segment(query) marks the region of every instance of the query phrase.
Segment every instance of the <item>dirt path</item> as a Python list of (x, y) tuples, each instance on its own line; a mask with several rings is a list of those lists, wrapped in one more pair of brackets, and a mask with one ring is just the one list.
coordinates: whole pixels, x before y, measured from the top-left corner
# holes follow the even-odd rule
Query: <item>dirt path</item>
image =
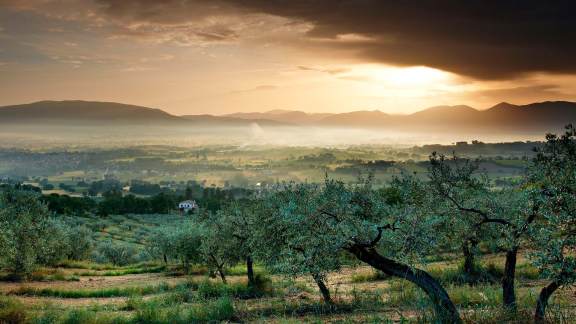
[(59, 281), (37, 282), (11, 283), (0, 282), (0, 293), (6, 294), (24, 287), (28, 288), (41, 289), (49, 288), (63, 290), (94, 289), (117, 288), (140, 286), (145, 286), (156, 285), (161, 283), (176, 284), (187, 280), (191, 277), (168, 277), (160, 273), (149, 273), (145, 274), (140, 274), (120, 276), (95, 276), (81, 277), (79, 281)]

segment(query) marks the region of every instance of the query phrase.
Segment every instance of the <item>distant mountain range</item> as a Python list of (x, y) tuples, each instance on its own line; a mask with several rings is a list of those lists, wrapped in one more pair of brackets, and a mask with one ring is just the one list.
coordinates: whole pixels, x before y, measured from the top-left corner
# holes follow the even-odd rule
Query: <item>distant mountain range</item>
[(176, 116), (159, 109), (108, 102), (72, 101), (43, 101), (34, 103), (0, 107), (0, 125), (39, 124), (72, 125), (131, 125), (241, 127), (257, 124), (265, 127), (284, 126), (301, 126), (363, 128), (406, 131), (463, 131), (542, 132), (560, 130), (565, 124), (576, 123), (576, 102), (552, 101), (521, 105), (502, 103), (485, 110), (478, 110), (468, 106), (436, 106), (408, 115), (392, 115), (377, 111), (356, 111), (347, 113), (329, 114), (307, 113), (300, 111), (276, 110), (260, 113), (235, 113), (222, 116), (206, 115), (196, 115)]
[(0, 107), (0, 125), (4, 124), (17, 125), (33, 125), (37, 124), (44, 125), (83, 126), (119, 126), (123, 125), (132, 126), (190, 126), (194, 125), (209, 126), (247, 126), (253, 123), (269, 126), (285, 125), (280, 122), (268, 120), (255, 120), (206, 115), (174, 116), (160, 109), (110, 102), (74, 101), (41, 101), (33, 103)]
[(576, 123), (576, 102), (558, 101), (550, 101), (523, 105), (515, 105), (503, 102), (485, 110), (478, 110), (465, 105), (447, 106), (436, 106), (408, 115), (392, 115), (377, 110), (371, 111), (356, 111), (347, 113), (329, 114), (309, 114), (298, 111), (272, 111), (264, 113), (241, 113), (229, 115), (238, 118), (254, 118), (274, 120), (280, 122), (293, 123), (303, 125), (362, 128), (377, 128), (390, 130), (423, 131), (459, 131), (463, 130), (474, 131), (499, 130), (517, 132), (537, 132), (557, 130), (569, 123)]
[(270, 120), (285, 123), (305, 125), (309, 124), (313, 124), (319, 122), (328, 117), (332, 116), (334, 114), (326, 113), (306, 113), (301, 111), (283, 110), (272, 110), (267, 112), (262, 113), (258, 112), (250, 113), (236, 113), (225, 115), (225, 117), (237, 118), (242, 119), (265, 120)]

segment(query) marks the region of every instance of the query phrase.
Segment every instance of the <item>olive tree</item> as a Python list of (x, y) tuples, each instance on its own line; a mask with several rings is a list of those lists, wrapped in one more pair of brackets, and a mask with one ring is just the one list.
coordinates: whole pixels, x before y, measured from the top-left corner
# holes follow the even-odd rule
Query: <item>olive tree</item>
[[(329, 233), (323, 236), (315, 235), (311, 230), (309, 222), (315, 217), (321, 192), (320, 187), (313, 185), (286, 184), (279, 190), (269, 193), (262, 202), (257, 211), (258, 224), (253, 243), (256, 254), (272, 271), (286, 275), (295, 277), (299, 275), (311, 275), (317, 285), (326, 303), (332, 303), (330, 292), (325, 283), (327, 272), (337, 270), (339, 266), (338, 249), (331, 245)], [(314, 228), (318, 232), (321, 228)]]
[(69, 240), (69, 228), (67, 224), (57, 219), (49, 218), (44, 232), (41, 239), (43, 243), (40, 248), (37, 258), (39, 264), (43, 265), (54, 266), (68, 257), (74, 243)]
[(408, 280), (424, 290), (431, 300), (438, 318), (444, 322), (455, 323), (461, 322), (458, 311), (442, 285), (427, 272), (414, 266), (418, 262), (424, 261), (423, 257), (442, 244), (446, 225), (443, 218), (428, 212), (420, 206), (429, 206), (430, 195), (426, 194), (418, 181), (408, 177), (394, 182), (393, 187), (400, 197), (399, 203), (390, 203), (383, 191), (373, 189), (371, 177), (355, 185), (347, 185), (340, 181), (326, 180), (323, 185), (289, 184), (268, 199), (274, 212), (264, 213), (260, 222), (263, 227), (262, 240), (264, 245), (280, 247), (271, 257), (277, 259), (277, 264), (288, 271), (322, 275), (341, 266), (339, 256), (341, 251), (347, 251), (359, 260), (389, 275)]
[(450, 242), (454, 245), (449, 248), (460, 248), (464, 257), (463, 272), (466, 280), (470, 283), (474, 283), (477, 278), (477, 267), (475, 259), (479, 244), (490, 236), (488, 228), (484, 225), (488, 223), (486, 219), (482, 217), (480, 213), (473, 213), (471, 209), (480, 210), (480, 206), (488, 207), (491, 197), (486, 177), (473, 177), (478, 168), (478, 164), (472, 161), (455, 157), (449, 160), (442, 156), (432, 154), (430, 158), (428, 192), (435, 197), (434, 205), (429, 208), (449, 218), (453, 229)]
[(67, 253), (67, 258), (73, 260), (83, 260), (88, 258), (94, 247), (94, 241), (92, 238), (93, 233), (90, 229), (82, 225), (80, 226), (67, 227), (66, 232), (66, 242), (68, 246)]
[(174, 252), (174, 239), (172, 238), (172, 234), (174, 231), (173, 227), (162, 226), (153, 233), (147, 241), (146, 250), (147, 248), (148, 253), (154, 257), (158, 257), (162, 259), (167, 266), (169, 259), (168, 259)]
[(576, 130), (571, 124), (563, 136), (547, 135), (547, 143), (539, 150), (530, 170), (530, 180), (537, 194), (534, 198), (539, 202), (542, 216), (532, 229), (534, 248), (530, 255), (535, 264), (550, 281), (540, 292), (537, 302), (535, 317), (535, 322), (544, 322), (545, 313), (549, 298), (560, 288), (573, 285), (576, 281)]
[(180, 260), (185, 272), (188, 273), (192, 264), (200, 263), (202, 257), (200, 249), (201, 247), (201, 230), (198, 225), (192, 222), (189, 222), (174, 229), (171, 237), (173, 249), (172, 256)]
[(238, 250), (232, 241), (231, 238), (230, 228), (223, 224), (219, 214), (214, 215), (210, 212), (210, 216), (204, 218), (204, 222), (202, 224), (201, 244), (200, 251), (203, 257), (203, 261), (209, 268), (212, 273), (216, 271), (219, 275), (223, 283), (227, 282), (225, 272), (225, 268), (238, 263), (241, 258)]
[(1, 234), (0, 245), (2, 263), (18, 277), (27, 278), (38, 265), (49, 263), (59, 258), (60, 254), (59, 246), (61, 239), (61, 232), (54, 222), (50, 217), (50, 213), (45, 205), (39, 201), (37, 193), (27, 191), (7, 189), (0, 192), (0, 230)]
[(490, 243), (506, 254), (502, 284), (503, 303), (504, 307), (512, 311), (516, 310), (515, 274), (518, 252), (522, 243), (527, 237), (528, 231), (534, 223), (539, 213), (539, 207), (531, 198), (531, 192), (525, 189), (525, 183), (515, 188), (493, 189), (485, 177), (478, 175), (478, 165), (465, 159), (453, 158), (449, 160), (442, 156), (432, 154), (430, 159), (431, 165), (429, 173), (431, 192), (435, 199), (437, 206), (453, 211), (446, 214), (451, 220), (452, 226), (462, 245), (465, 257), (465, 270), (470, 271), (473, 264), (473, 255), (469, 249), (479, 242), (481, 237), (490, 237)]
[(129, 264), (134, 261), (134, 256), (136, 253), (135, 249), (131, 246), (125, 243), (114, 242), (110, 239), (99, 244), (96, 250), (98, 255), (96, 259), (99, 261), (109, 262), (117, 266), (123, 266)]
[(210, 212), (206, 213), (201, 219), (203, 230), (201, 250), (205, 257), (205, 261), (210, 267), (215, 268), (219, 273), (222, 279), (225, 283), (224, 267), (236, 264), (242, 260), (246, 262), (248, 285), (255, 286), (255, 278), (253, 266), (253, 250), (252, 245), (255, 228), (255, 218), (256, 202), (253, 200), (245, 200), (243, 201), (234, 201), (224, 207), (220, 210), (214, 213)]

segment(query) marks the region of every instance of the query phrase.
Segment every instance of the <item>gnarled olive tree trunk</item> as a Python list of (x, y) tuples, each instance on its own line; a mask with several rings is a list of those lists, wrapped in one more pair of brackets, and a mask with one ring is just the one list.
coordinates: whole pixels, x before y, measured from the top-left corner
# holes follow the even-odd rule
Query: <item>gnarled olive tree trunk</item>
[(322, 279), (322, 277), (318, 274), (313, 274), (312, 277), (316, 283), (321, 294), (322, 294), (322, 298), (324, 298), (324, 302), (327, 304), (333, 304), (332, 299), (330, 295), (330, 291)]
[(515, 275), (517, 259), (518, 248), (514, 247), (513, 249), (509, 250), (506, 254), (505, 266), (502, 281), (503, 305), (508, 310), (515, 312), (517, 308), (516, 306), (515, 285)]
[(466, 275), (468, 280), (471, 280), (475, 277), (476, 273), (475, 257), (474, 250), (477, 245), (477, 241), (473, 239), (466, 239), (462, 245), (462, 250), (464, 257), (463, 273)]
[(255, 284), (255, 278), (253, 266), (253, 260), (251, 256), (249, 254), (246, 258), (247, 275), (248, 281), (248, 286), (254, 286)]
[(434, 306), (435, 312), (438, 318), (444, 323), (460, 323), (462, 322), (457, 309), (444, 288), (440, 283), (426, 272), (422, 270), (413, 268), (407, 265), (385, 257), (381, 255), (373, 248), (355, 245), (346, 249), (360, 260), (389, 275), (408, 280), (415, 284), (425, 292), (432, 301)]
[(227, 284), (227, 281), (223, 268), (219, 267), (218, 268), (217, 270), (223, 283), (226, 284)]
[(553, 281), (543, 288), (540, 293), (538, 299), (534, 317), (535, 323), (545, 323), (545, 314), (549, 299), (554, 292), (559, 288), (560, 288), (561, 284), (559, 281)]
[(318, 287), (322, 295), (325, 302), (325, 303), (329, 304), (333, 304), (331, 297), (329, 289), (327, 287), (324, 282), (322, 278), (319, 274), (313, 274), (312, 276)]

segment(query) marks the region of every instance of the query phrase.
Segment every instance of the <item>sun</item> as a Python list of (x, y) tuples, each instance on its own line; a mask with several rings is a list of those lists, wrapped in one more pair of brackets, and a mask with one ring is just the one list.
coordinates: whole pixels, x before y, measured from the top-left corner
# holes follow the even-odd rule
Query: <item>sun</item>
[(440, 70), (426, 67), (411, 67), (407, 68), (399, 68), (393, 69), (389, 71), (385, 74), (385, 78), (389, 79), (393, 83), (401, 86), (404, 85), (412, 86), (419, 85), (429, 85), (447, 81), (449, 78), (449, 74)]
[(446, 82), (451, 79), (451, 74), (437, 69), (422, 66), (410, 67), (391, 67), (376, 65), (374, 65), (359, 67), (358, 73), (363, 74), (371, 79), (370, 81), (383, 83), (388, 85), (400, 87), (414, 87), (431, 86)]

